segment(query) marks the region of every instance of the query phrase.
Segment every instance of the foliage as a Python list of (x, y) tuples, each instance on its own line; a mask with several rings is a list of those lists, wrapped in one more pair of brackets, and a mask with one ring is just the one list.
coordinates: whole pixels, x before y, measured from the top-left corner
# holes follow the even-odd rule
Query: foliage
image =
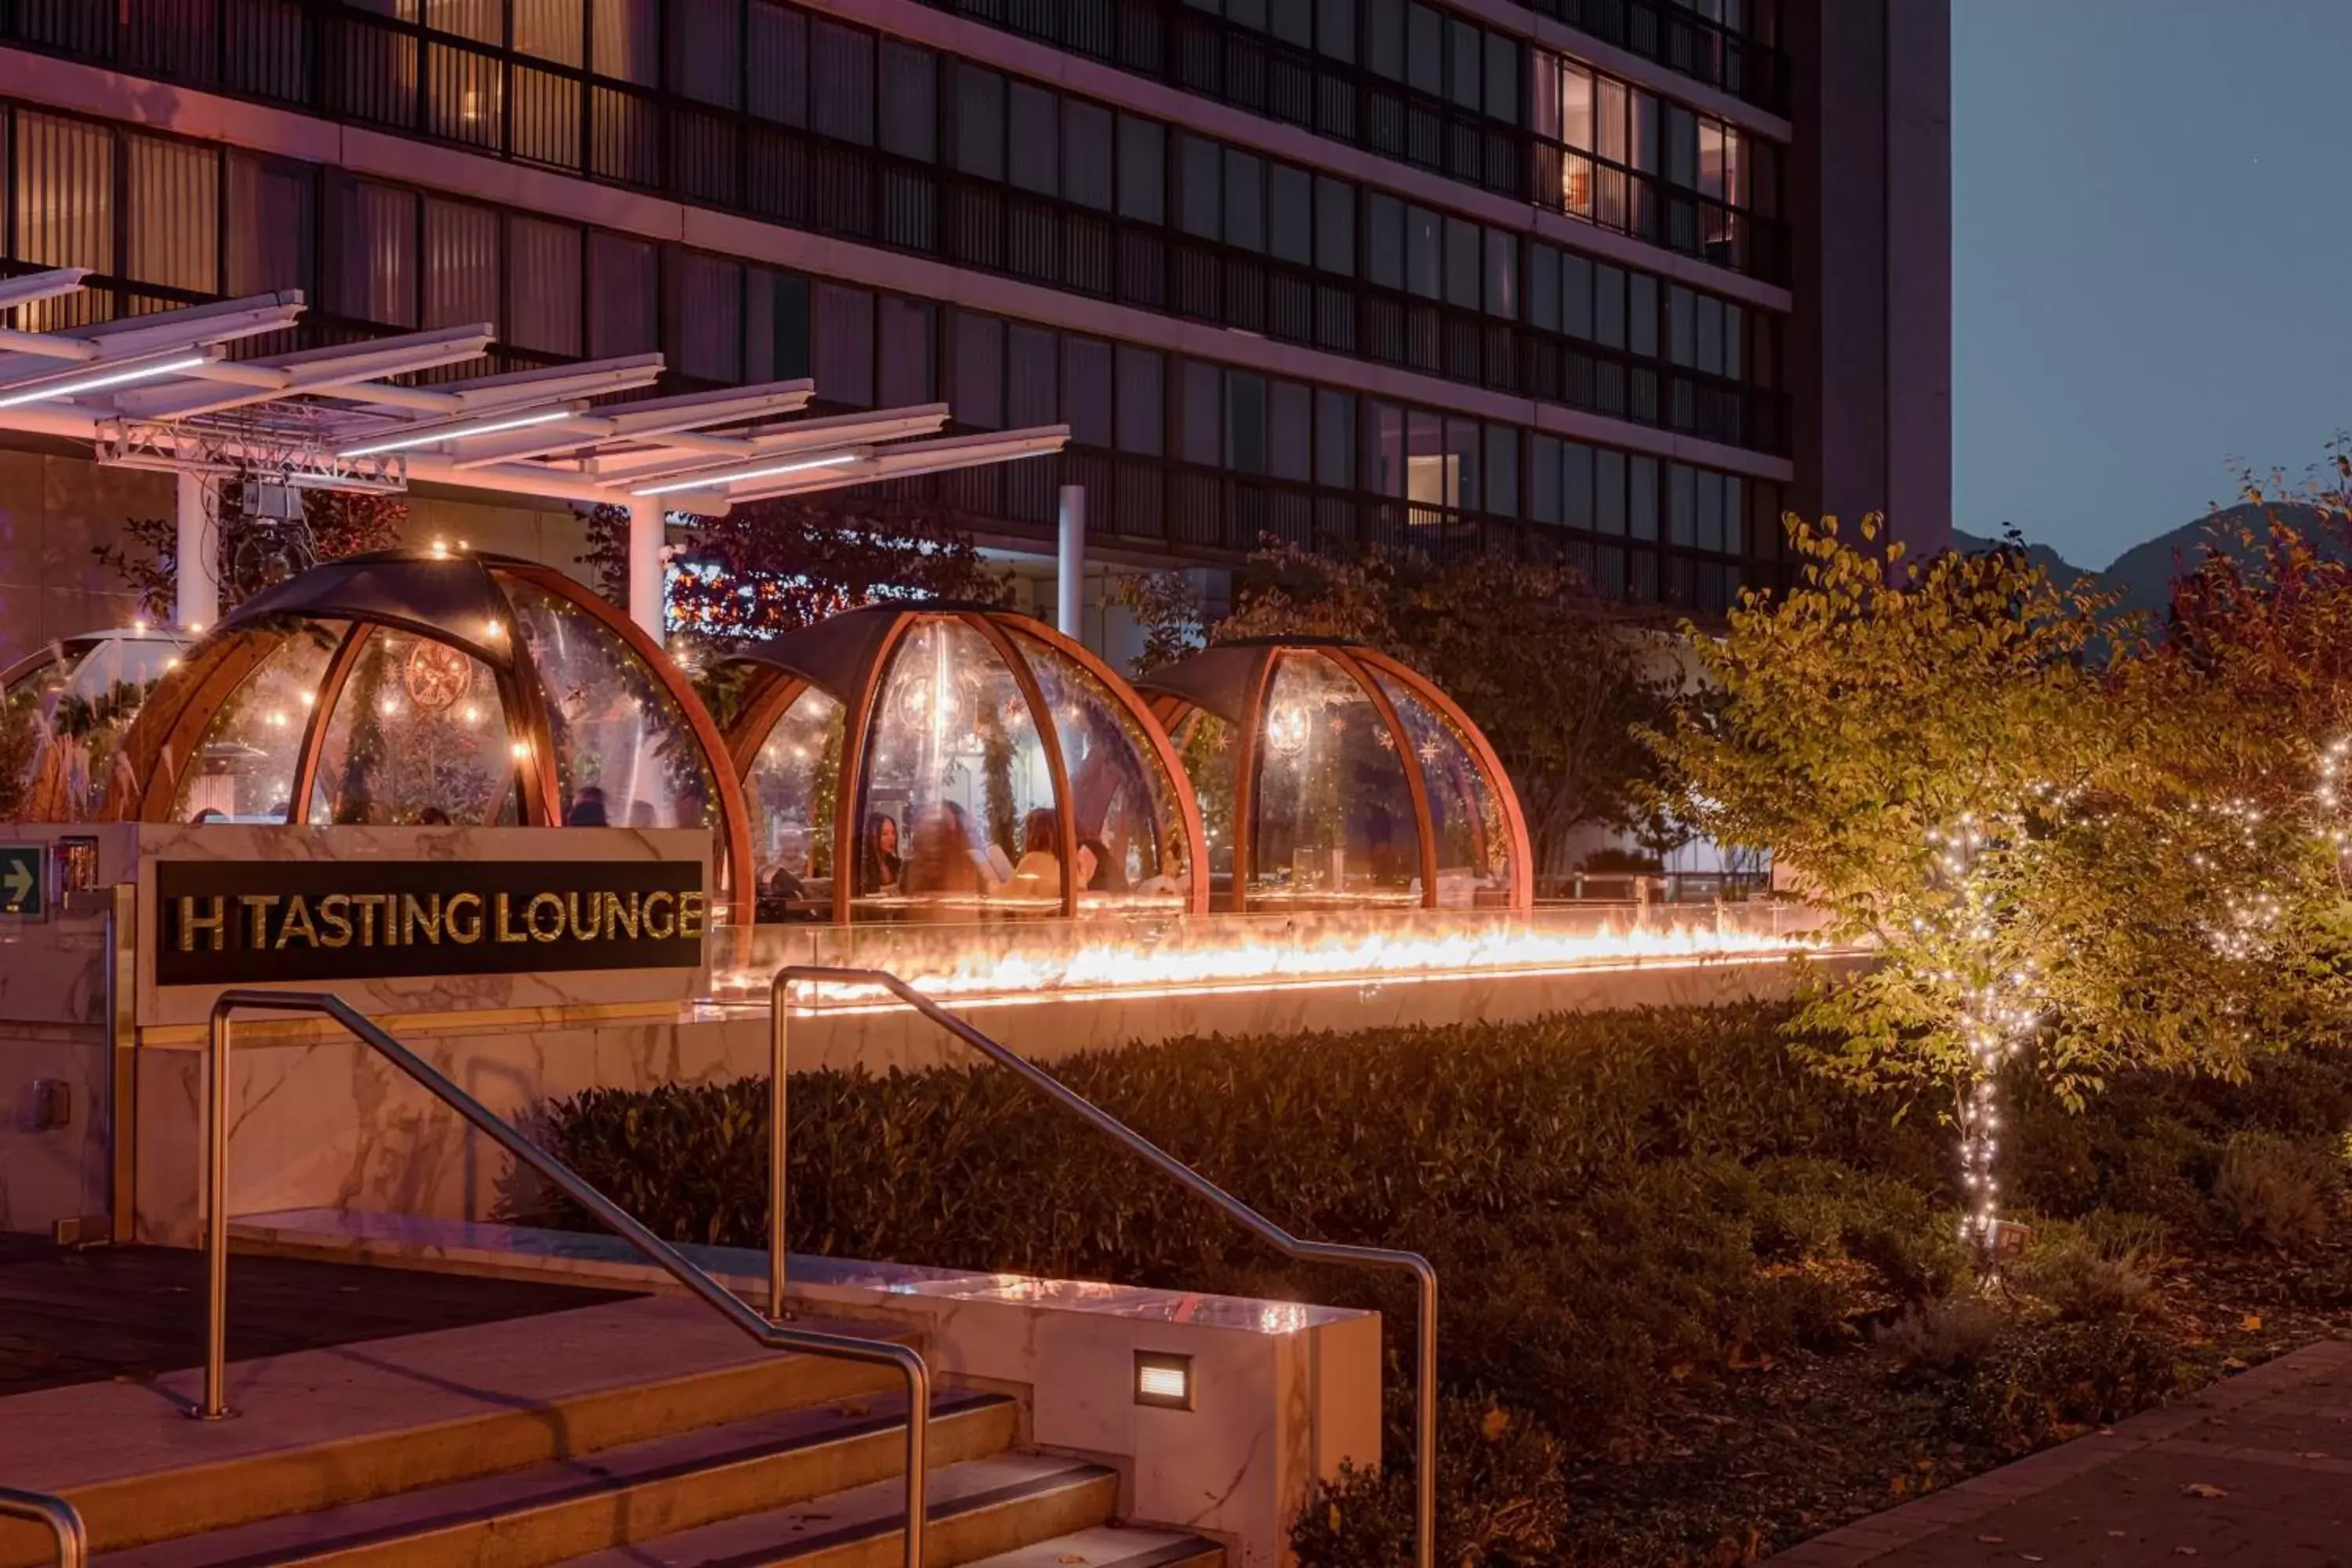
[[(1442, 1404), (1439, 1428), (1439, 1561), (1527, 1568), (1558, 1562), (1560, 1539), (1571, 1511), (1559, 1441), (1524, 1415), (1493, 1401), (1448, 1397)], [(1364, 1564), (1411, 1562), (1414, 1512), (1410, 1470), (1401, 1465), (1376, 1472), (1350, 1465), (1298, 1519), (1291, 1536), (1300, 1568), (1358, 1568)], [(1410, 1402), (1392, 1397), (1387, 1405), (1391, 1447), (1405, 1447), (1411, 1417)]]
[(0, 699), (0, 821), (20, 820), (30, 791), (33, 767), (41, 744), (38, 691), (29, 687)]
[[(302, 566), (395, 546), (409, 510), (405, 498), (395, 495), (307, 489), (303, 492), (304, 518), (296, 525), (262, 521), (224, 506), (217, 528), (219, 556), (216, 565), (223, 614)], [(136, 596), (141, 614), (163, 625), (176, 619), (178, 528), (176, 519), (166, 516), (125, 519), (121, 542), (93, 545), (92, 552)]]
[(2344, 1183), (2339, 1162), (2273, 1134), (2244, 1131), (2231, 1140), (2221, 1159), (2211, 1193), (2215, 1205), (2240, 1234), (2284, 1250), (2305, 1250), (2326, 1235)]
[[(743, 503), (719, 518), (693, 518), (684, 542), (666, 552), (675, 570), (668, 587), (668, 618), (688, 637), (720, 639), (770, 636), (803, 626), (859, 605), (891, 598), (938, 598), (1000, 605), (1010, 601), (1010, 580), (988, 564), (950, 511), (903, 501), (858, 502), (785, 497)], [(583, 563), (591, 567), (602, 593), (615, 604), (626, 601), (628, 520), (625, 508), (598, 507), (589, 519)]]
[(1462, 705), (1495, 748), (1526, 810), (1538, 868), (1551, 868), (1571, 832), (1591, 823), (1639, 830), (1669, 847), (1680, 837), (1654, 810), (1654, 760), (1639, 741), (1642, 729), (1665, 724), (1683, 691), (1672, 653), (1616, 616), (1585, 585), (1561, 568), (1476, 553), (1435, 560), (1416, 552), (1373, 552), (1344, 559), (1286, 544), (1255, 554), (1232, 615), (1212, 622), (1176, 578), (1145, 579), (1123, 591), (1123, 601), (1147, 629), (1146, 661), (1162, 663), (1197, 645), (1276, 635), (1321, 636), (1362, 640), (1426, 675)]
[(1927, 1302), (1911, 1308), (1878, 1332), (1878, 1343), (1895, 1356), (1902, 1371), (1947, 1374), (1974, 1368), (1991, 1352), (2006, 1323), (1998, 1308), (1980, 1297), (1968, 1297)]
[(2011, 1277), (2016, 1285), (2047, 1303), (2063, 1321), (2095, 1321), (2134, 1314), (2148, 1305), (2152, 1281), (2142, 1269), (2138, 1247), (2127, 1244), (2119, 1247), (2107, 1246), (2082, 1226), (2061, 1225), (2038, 1228), (2031, 1249)]
[(2181, 1381), (2172, 1343), (2160, 1334), (2126, 1318), (2104, 1321), (2060, 1323), (2039, 1334), (2015, 1336), (1983, 1359), (1955, 1389), (1949, 1419), (1956, 1433), (2004, 1452), (2016, 1454), (2119, 1419), (2166, 1399)]

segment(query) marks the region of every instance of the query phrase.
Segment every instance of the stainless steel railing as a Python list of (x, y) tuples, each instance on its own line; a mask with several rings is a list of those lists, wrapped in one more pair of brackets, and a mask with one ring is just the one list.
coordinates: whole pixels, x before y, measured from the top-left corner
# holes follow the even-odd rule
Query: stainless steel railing
[(89, 1557), (88, 1533), (79, 1511), (64, 1499), (37, 1491), (0, 1488), (0, 1517), (13, 1517), (47, 1525), (54, 1539), (56, 1568), (86, 1568)]
[(755, 1342), (769, 1350), (792, 1350), (896, 1368), (905, 1380), (908, 1404), (906, 1429), (905, 1563), (910, 1568), (923, 1565), (929, 1386), (929, 1370), (920, 1353), (908, 1346), (784, 1326), (755, 1312), (710, 1275), (655, 1234), (341, 998), (328, 994), (232, 989), (222, 992), (212, 1009), (205, 1091), (206, 1347), (202, 1403), (187, 1412), (198, 1419), (217, 1420), (231, 1415), (226, 1401), (227, 1111), (232, 1060), (232, 1014), (241, 1010), (310, 1014), (331, 1019), (448, 1105), (475, 1128), (532, 1169)]
[(777, 971), (771, 985), (772, 1029), (770, 1144), (770, 1317), (782, 1317), (786, 1280), (784, 1219), (788, 992), (800, 982), (873, 985), (883, 988), (1047, 1098), (1087, 1122), (1276, 1248), (1298, 1261), (1337, 1263), (1411, 1272), (1418, 1284), (1418, 1317), (1415, 1382), (1415, 1556), (1418, 1568), (1435, 1568), (1437, 1279), (1433, 1266), (1418, 1253), (1299, 1239), (1062, 1083), (895, 975), (879, 970), (791, 964)]

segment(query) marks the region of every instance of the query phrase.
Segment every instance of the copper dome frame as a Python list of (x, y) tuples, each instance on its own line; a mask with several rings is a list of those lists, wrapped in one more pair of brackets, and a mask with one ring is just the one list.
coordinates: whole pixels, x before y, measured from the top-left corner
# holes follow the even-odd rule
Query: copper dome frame
[[(509, 628), (519, 624), (499, 578), (528, 584), (581, 610), (636, 656), (677, 706), (703, 753), (713, 784), (725, 863), (719, 868), (738, 923), (750, 921), (754, 895), (736, 868), (751, 865), (749, 816), (719, 731), (692, 687), (657, 643), (628, 616), (559, 569), (500, 554), (396, 550), (351, 557), (315, 567), (249, 600), (159, 680), (122, 739), (120, 754), (127, 763), (110, 780), (101, 821), (170, 821), (185, 767), (223, 705), (289, 636), (289, 619), (350, 622), (334, 647), (304, 723), (289, 801), (289, 818), (302, 816), (315, 787), (327, 730), (343, 689), (373, 632), (383, 626), (457, 648), (492, 669), (505, 716), (521, 826), (561, 826), (563, 817), (546, 706), (530, 652), (517, 635), (488, 644), (449, 628), (464, 610), (478, 621), (488, 609)], [(400, 595), (387, 588), (429, 589)]]
[(1343, 639), (1299, 637), (1248, 639), (1213, 646), (1155, 670), (1135, 684), (1150, 700), (1154, 718), (1171, 739), (1192, 711), (1204, 711), (1234, 726), (1239, 737), (1234, 757), (1233, 866), (1227, 912), (1246, 912), (1255, 832), (1259, 754), (1274, 675), (1286, 654), (1311, 654), (1329, 659), (1361, 692), (1395, 742), (1415, 816), (1423, 909), (1439, 909), (1437, 845), (1425, 773), (1396, 709), (1374, 672), (1407, 689), (1453, 729), (1466, 746), (1498, 804), (1511, 858), (1507, 909), (1524, 912), (1534, 905), (1534, 876), (1530, 835), (1515, 789), (1488, 740), (1454, 700), (1419, 672), (1369, 646)]
[(996, 606), (950, 601), (913, 601), (854, 608), (768, 643), (746, 644), (730, 652), (730, 660), (751, 669), (737, 715), (727, 730), (731, 786), (740, 799), (761, 750), (774, 727), (800, 697), (813, 689), (840, 703), (843, 712), (842, 752), (834, 826), (835, 862), (831, 924), (852, 924), (855, 898), (846, 895), (843, 869), (862, 851), (858, 812), (877, 703), (893, 655), (915, 624), (948, 619), (966, 626), (985, 639), (1008, 668), (1032, 714), (1055, 796), (1063, 918), (1078, 914), (1077, 861), (1078, 834), (1070, 773), (1048, 705), (1011, 627), (1078, 663), (1130, 715), (1168, 779), (1181, 814), (1189, 865), (1187, 913), (1209, 912), (1206, 847), (1199, 805), (1180, 757), (1140, 692), (1081, 644), (1034, 616)]

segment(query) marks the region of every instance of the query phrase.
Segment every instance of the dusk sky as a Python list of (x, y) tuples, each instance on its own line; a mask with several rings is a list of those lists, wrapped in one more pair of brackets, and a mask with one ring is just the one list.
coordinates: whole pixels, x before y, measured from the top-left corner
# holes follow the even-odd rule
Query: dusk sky
[(2352, 419), (2352, 124), (2344, 89), (2352, 67), (2352, 5), (2341, 0), (1953, 0), (1954, 367), (1955, 524), (1983, 535), (2011, 522), (2087, 568), (2236, 497), (2229, 459), (2300, 476)]

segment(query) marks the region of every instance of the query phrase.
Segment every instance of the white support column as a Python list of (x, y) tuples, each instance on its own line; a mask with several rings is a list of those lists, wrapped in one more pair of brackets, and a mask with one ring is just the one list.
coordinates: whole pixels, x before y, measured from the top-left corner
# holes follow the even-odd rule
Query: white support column
[(175, 475), (176, 546), (176, 592), (175, 620), (184, 629), (210, 628), (220, 617), (220, 592), (218, 579), (217, 481), (207, 476), (181, 471)]
[(667, 510), (658, 498), (634, 498), (629, 501), (628, 553), (628, 613), (657, 642), (666, 643), (665, 580), (662, 554)]
[(1059, 489), (1058, 520), (1057, 603), (1056, 626), (1065, 636), (1084, 642), (1083, 593), (1085, 572), (1086, 491), (1082, 486), (1066, 485)]

